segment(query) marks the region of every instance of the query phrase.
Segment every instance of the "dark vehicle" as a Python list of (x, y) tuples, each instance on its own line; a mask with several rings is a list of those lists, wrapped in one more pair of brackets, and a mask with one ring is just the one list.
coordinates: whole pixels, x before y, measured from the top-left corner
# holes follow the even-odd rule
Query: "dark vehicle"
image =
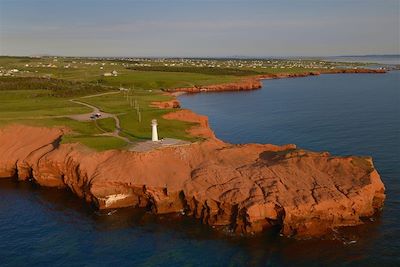
[(90, 118), (91, 119), (93, 120), (101, 117), (102, 115), (99, 113), (95, 113), (91, 115)]

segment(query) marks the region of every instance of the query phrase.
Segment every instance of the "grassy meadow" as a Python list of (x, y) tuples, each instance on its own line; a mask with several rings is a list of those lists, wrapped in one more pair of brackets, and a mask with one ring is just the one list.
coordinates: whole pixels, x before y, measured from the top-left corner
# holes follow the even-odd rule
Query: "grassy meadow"
[[(52, 127), (59, 126), (70, 128), (71, 132), (63, 138), (62, 143), (80, 143), (96, 150), (123, 149), (136, 142), (151, 139), (151, 119), (157, 119), (159, 126), (159, 136), (194, 141), (199, 139), (187, 135), (185, 130), (193, 124), (180, 121), (165, 120), (161, 117), (172, 110), (151, 107), (151, 102), (171, 100), (170, 96), (163, 94), (162, 89), (198, 86), (234, 82), (249, 76), (272, 73), (292, 73), (331, 68), (337, 63), (284, 60), (267, 61), (253, 60), (171, 59), (137, 59), (133, 60), (85, 58), (33, 57), (4, 57), (0, 58), (0, 127), (14, 123)], [(95, 106), (104, 112), (115, 114), (119, 120), (121, 130), (118, 136), (109, 135), (116, 130), (114, 117), (88, 121), (79, 121), (68, 117), (69, 115), (84, 114), (92, 112), (91, 108), (69, 101), (73, 99)], [(121, 87), (130, 91), (120, 91)], [(114, 94), (97, 95), (110, 92)]]

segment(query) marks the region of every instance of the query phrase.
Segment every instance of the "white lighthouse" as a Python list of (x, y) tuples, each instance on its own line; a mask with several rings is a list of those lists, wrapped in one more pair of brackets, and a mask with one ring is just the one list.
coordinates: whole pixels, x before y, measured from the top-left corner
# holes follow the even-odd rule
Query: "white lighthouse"
[(158, 141), (157, 123), (157, 121), (158, 120), (154, 119), (152, 121), (152, 141)]

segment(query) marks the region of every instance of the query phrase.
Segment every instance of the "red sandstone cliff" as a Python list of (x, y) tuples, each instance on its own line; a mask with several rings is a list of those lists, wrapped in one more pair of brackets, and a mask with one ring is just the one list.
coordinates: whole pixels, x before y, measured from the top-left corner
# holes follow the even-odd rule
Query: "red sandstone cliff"
[(282, 146), (253, 144), (241, 145), (231, 145), (214, 138), (205, 117), (197, 115), (189, 111), (180, 111), (167, 115), (167, 118), (200, 122), (199, 126), (190, 130), (192, 134), (208, 137), (207, 141), (176, 147), (165, 148), (147, 152), (109, 151), (99, 153), (86, 150), (79, 145), (57, 145), (64, 130), (23, 126), (10, 126), (0, 130), (0, 177), (14, 177), (20, 180), (31, 180), (43, 186), (68, 188), (75, 194), (101, 209), (131, 206), (146, 208), (156, 213), (166, 213), (177, 212), (197, 218), (204, 223), (222, 229), (239, 233), (259, 232), (274, 225), (280, 225), (285, 236), (314, 236), (323, 234), (337, 227), (361, 224), (360, 218), (371, 216), (382, 207), (385, 197), (383, 184), (370, 158), (352, 157), (334, 157), (326, 153), (317, 153), (297, 149), (295, 145)]
[(247, 78), (236, 82), (204, 86), (197, 86), (184, 88), (166, 89), (166, 91), (171, 92), (185, 92), (194, 93), (201, 92), (224, 91), (234, 91), (251, 90), (261, 88), (262, 85), (259, 78), (255, 77), (257, 78)]
[[(297, 149), (295, 145), (278, 146), (266, 144), (231, 145), (218, 140), (208, 125), (207, 117), (198, 115), (188, 110), (165, 114), (164, 118), (194, 122), (199, 125), (188, 130), (190, 134), (202, 137), (207, 141), (176, 147), (170, 147), (147, 152), (109, 151), (98, 153), (88, 150), (77, 144), (59, 145), (65, 129), (21, 126), (9, 126), (0, 130), (0, 177), (14, 177), (20, 180), (30, 180), (43, 186), (65, 188), (101, 209), (131, 206), (149, 209), (156, 213), (179, 213), (197, 218), (206, 224), (229, 231), (240, 233), (260, 232), (274, 225), (280, 225), (285, 236), (316, 236), (324, 234), (337, 227), (361, 224), (361, 218), (371, 216), (383, 206), (385, 188), (370, 158), (354, 157), (333, 157), (326, 153), (318, 153)], [(299, 74), (265, 75), (235, 83), (202, 87), (175, 89), (188, 92), (238, 90), (249, 90), (261, 87), (260, 79), (268, 79), (320, 75), (319, 71)], [(179, 101), (153, 102), (154, 107), (165, 108), (179, 108)], [(381, 72), (382, 71), (360, 70), (344, 70), (349, 73)], [(328, 73), (342, 73), (343, 69), (337, 71)]]
[(173, 109), (180, 108), (180, 104), (178, 100), (174, 99), (173, 100), (160, 102), (152, 102), (151, 105), (153, 107), (157, 107), (163, 109)]
[(314, 71), (299, 73), (289, 73), (267, 74), (260, 75), (248, 78), (235, 82), (222, 84), (203, 86), (197, 86), (182, 88), (165, 89), (165, 91), (170, 92), (184, 92), (193, 93), (204, 92), (227, 91), (238, 91), (253, 90), (258, 89), (262, 87), (260, 79), (274, 79), (291, 78), (312, 76), (324, 74), (357, 73), (386, 73), (386, 70), (380, 69), (332, 69), (330, 70)]

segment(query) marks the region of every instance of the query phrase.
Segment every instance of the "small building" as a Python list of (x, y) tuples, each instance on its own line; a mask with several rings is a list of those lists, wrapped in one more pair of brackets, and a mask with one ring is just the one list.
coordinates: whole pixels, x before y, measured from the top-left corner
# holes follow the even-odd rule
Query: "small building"
[(103, 76), (108, 77), (113, 76), (113, 74), (109, 72), (105, 73), (104, 72)]

